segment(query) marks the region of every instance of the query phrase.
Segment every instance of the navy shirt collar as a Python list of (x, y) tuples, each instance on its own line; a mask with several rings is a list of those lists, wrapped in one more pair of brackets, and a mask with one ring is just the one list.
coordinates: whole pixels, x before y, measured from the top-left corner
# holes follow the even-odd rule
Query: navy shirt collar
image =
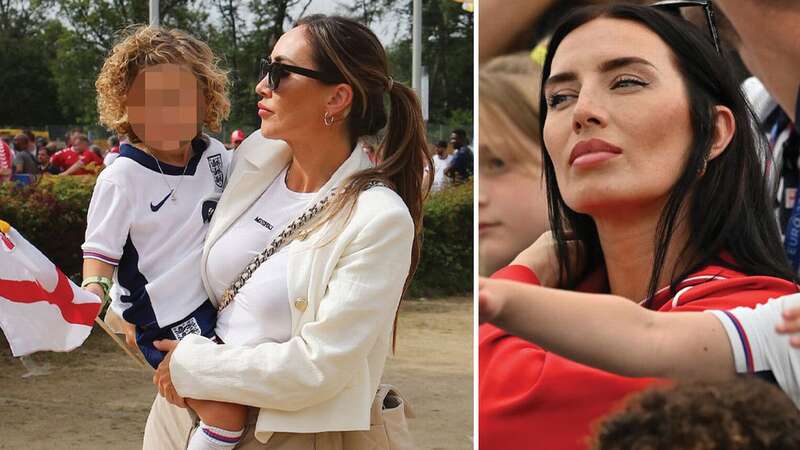
[(130, 158), (147, 169), (157, 172), (162, 172), (166, 175), (180, 176), (183, 175), (194, 175), (200, 159), (203, 153), (209, 147), (209, 143), (206, 138), (198, 137), (191, 141), (193, 154), (188, 162), (186, 167), (175, 166), (164, 162), (157, 163), (155, 158), (149, 154), (129, 143), (123, 143), (120, 147), (120, 157)]

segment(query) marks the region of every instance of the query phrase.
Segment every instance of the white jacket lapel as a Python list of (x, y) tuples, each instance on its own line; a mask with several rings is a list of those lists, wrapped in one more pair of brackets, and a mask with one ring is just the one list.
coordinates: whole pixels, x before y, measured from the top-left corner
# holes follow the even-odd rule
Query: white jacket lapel
[(210, 247), (260, 196), (272, 181), (289, 162), (291, 153), (287, 144), (283, 141), (266, 139), (261, 134), (260, 129), (256, 131), (246, 138), (235, 151), (234, 158), (235, 162), (234, 169), (228, 184), (221, 198), (217, 209), (210, 224), (205, 247)]

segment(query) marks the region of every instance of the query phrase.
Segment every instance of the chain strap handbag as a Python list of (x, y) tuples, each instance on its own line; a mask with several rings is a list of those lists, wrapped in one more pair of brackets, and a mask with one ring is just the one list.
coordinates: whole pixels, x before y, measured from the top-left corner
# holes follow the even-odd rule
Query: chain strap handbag
[[(370, 413), (370, 430), (341, 432), (343, 448), (349, 450), (416, 450), (406, 419), (415, 417), (413, 411), (408, 403), (394, 386), (387, 384), (380, 384), (373, 400)], [(221, 311), (232, 302), (236, 295), (261, 264), (294, 239), (310, 221), (326, 208), (339, 191), (335, 188), (285, 227), (264, 250), (254, 257), (237, 278), (225, 292), (218, 304), (217, 311)], [(364, 191), (377, 186), (388, 187), (384, 182), (372, 181), (365, 186)]]

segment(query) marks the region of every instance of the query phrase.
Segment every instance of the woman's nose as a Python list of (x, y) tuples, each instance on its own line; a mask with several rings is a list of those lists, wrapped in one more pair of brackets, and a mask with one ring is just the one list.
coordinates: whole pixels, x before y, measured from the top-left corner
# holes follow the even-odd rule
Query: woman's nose
[(263, 77), (256, 86), (255, 91), (259, 96), (264, 98), (268, 98), (272, 96), (272, 91), (268, 85), (268, 76)]
[(572, 128), (575, 133), (579, 133), (593, 126), (604, 128), (608, 122), (608, 117), (604, 108), (597, 102), (593, 99), (592, 95), (584, 90), (579, 95), (573, 110)]

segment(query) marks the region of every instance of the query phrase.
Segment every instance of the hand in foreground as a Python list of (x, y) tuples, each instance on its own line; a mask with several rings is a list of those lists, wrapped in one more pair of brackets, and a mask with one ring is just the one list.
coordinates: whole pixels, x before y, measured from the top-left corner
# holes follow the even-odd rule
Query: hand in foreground
[(179, 396), (171, 380), (170, 367), (169, 369), (172, 353), (178, 344), (178, 341), (172, 340), (161, 340), (159, 341), (154, 341), (154, 345), (158, 350), (167, 352), (164, 358), (155, 371), (153, 378), (153, 382), (158, 388), (160, 394), (170, 403), (183, 408), (187, 407), (185, 399)]
[(132, 349), (137, 352), (140, 351), (137, 344), (136, 339), (136, 326), (122, 319), (121, 323), (125, 336), (126, 344)]
[[(511, 264), (526, 266), (534, 272), (539, 280), (541, 286), (554, 288), (558, 287), (560, 267), (557, 255), (557, 242), (554, 237), (552, 232), (548, 230), (539, 237), (535, 242), (525, 249), (513, 260)], [(583, 266), (582, 261), (584, 258), (577, 240), (569, 240), (567, 244), (571, 257), (573, 269), (575, 273), (580, 272)], [(572, 236), (567, 236), (568, 239), (572, 239)]]
[(800, 330), (800, 307), (796, 308), (791, 308), (783, 311), (782, 315), (784, 322), (780, 323), (776, 325), (776, 332), (780, 334), (794, 334), (789, 338), (790, 346), (800, 349)]
[(525, 295), (531, 294), (525, 290), (532, 288), (532, 286), (517, 282), (506, 280), (499, 280), (487, 278), (479, 278), (478, 306), (479, 314), (479, 323), (489, 322), (502, 328), (507, 318), (509, 304), (517, 299), (524, 301)]

